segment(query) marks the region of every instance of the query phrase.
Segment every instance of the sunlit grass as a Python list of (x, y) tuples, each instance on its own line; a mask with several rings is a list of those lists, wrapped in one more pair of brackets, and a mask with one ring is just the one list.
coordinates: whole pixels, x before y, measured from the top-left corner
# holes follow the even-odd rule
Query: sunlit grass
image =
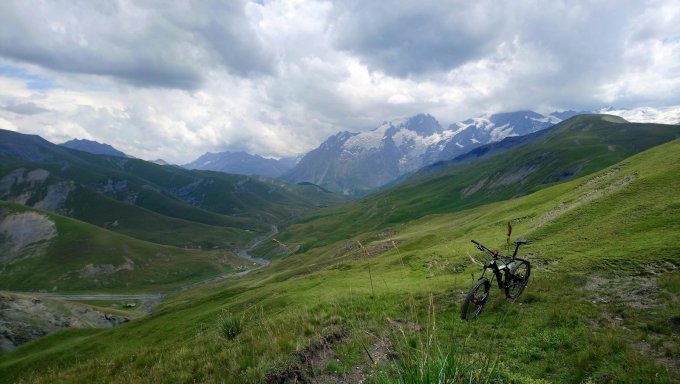
[[(427, 216), (404, 223), (352, 235), (282, 259), (245, 277), (229, 279), (168, 297), (153, 315), (109, 331), (67, 331), (29, 344), (0, 358), (0, 376), (22, 382), (258, 382), (296, 367), (309, 377), (360, 377), (371, 382), (471, 382), (609, 382), (674, 382), (679, 378), (663, 360), (678, 358), (679, 335), (671, 325), (678, 293), (679, 236), (680, 142), (676, 141), (629, 159), (598, 174), (548, 188), (527, 196), (457, 212)], [(510, 304), (494, 286), (485, 312), (475, 321), (460, 321), (459, 310), (462, 299), (480, 272), (481, 255), (469, 244), (472, 238), (505, 252), (506, 222), (512, 221), (515, 234), (530, 240), (520, 251), (534, 266), (528, 287), (518, 300)], [(649, 291), (637, 292), (634, 277), (654, 282)], [(232, 338), (225, 336), (224, 327), (231, 329), (237, 318), (241, 330)], [(607, 188), (633, 173), (636, 179), (620, 188)], [(325, 345), (327, 354), (320, 353), (318, 345)], [(330, 335), (331, 341), (319, 342)]]

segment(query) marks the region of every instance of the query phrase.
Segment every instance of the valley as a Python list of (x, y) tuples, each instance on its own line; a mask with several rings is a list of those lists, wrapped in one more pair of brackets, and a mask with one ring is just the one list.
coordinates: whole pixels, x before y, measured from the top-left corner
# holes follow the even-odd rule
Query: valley
[[(109, 329), (64, 329), (0, 355), (0, 376), (11, 382), (252, 382), (387, 383), (432, 381), (443, 372), (455, 382), (550, 382), (676, 382), (680, 377), (679, 355), (680, 251), (680, 197), (680, 130), (677, 125), (631, 123), (614, 116), (580, 115), (536, 133), (479, 147), (468, 153), (413, 172), (388, 189), (349, 202), (318, 187), (203, 171), (189, 171), (130, 160), (119, 164), (108, 158), (66, 152), (59, 160), (3, 158), (0, 176), (15, 175), (0, 204), (3, 253), (0, 289), (103, 296), (78, 296), (86, 305), (109, 304), (142, 294), (165, 294), (150, 314)], [(529, 240), (520, 252), (533, 265), (530, 283), (518, 301), (508, 303), (495, 288), (481, 317), (471, 322), (459, 318), (459, 306), (479, 273), (482, 257), (469, 242), (473, 238), (506, 253), (505, 232), (510, 221), (514, 235)], [(49, 187), (64, 182), (82, 190), (93, 206), (73, 201), (47, 211), (42, 203)], [(27, 237), (16, 223), (22, 220), (43, 229)], [(125, 187), (102, 192), (101, 181), (110, 179)], [(163, 233), (161, 219), (187, 223)], [(139, 227), (126, 224), (127, 212), (139, 216)], [(117, 208), (84, 213), (100, 203)], [(159, 196), (179, 211), (153, 203)], [(48, 177), (36, 177), (36, 169), (48, 171)], [(118, 227), (101, 224), (117, 219)]]

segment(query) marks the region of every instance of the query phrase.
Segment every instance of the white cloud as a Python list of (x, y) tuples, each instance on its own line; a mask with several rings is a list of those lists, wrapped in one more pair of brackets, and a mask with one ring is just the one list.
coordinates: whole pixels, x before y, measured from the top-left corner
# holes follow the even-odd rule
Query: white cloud
[(267, 156), (288, 156), (309, 150), (339, 130), (369, 130), (383, 121), (423, 112), (432, 114), (444, 124), (485, 113), (522, 109), (536, 110), (597, 108), (606, 104), (630, 108), (642, 105), (656, 107), (680, 104), (680, 5), (670, 1), (623, 2), (609, 1), (564, 3), (544, 1), (503, 3), (485, 1), (457, 4), (426, 0), (383, 3), (313, 1), (218, 1), (195, 4), (143, 2), (118, 1), (107, 3), (56, 2), (34, 5), (11, 1), (0, 4), (0, 125), (23, 132), (40, 134), (53, 141), (84, 137), (107, 143), (134, 156), (185, 163), (207, 151), (242, 150)]

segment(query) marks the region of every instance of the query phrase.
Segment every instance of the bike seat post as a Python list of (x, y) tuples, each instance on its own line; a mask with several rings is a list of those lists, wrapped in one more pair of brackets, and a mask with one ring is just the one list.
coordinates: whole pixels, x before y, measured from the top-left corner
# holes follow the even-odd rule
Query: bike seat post
[(518, 250), (521, 244), (520, 242), (516, 242), (516, 247), (513, 254), (512, 258), (514, 259), (516, 256), (518, 252)]

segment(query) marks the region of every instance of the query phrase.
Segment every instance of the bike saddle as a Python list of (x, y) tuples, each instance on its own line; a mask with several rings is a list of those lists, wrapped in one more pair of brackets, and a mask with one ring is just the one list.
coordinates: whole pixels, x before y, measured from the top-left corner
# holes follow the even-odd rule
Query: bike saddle
[(523, 238), (519, 238), (515, 240), (515, 243), (518, 244), (526, 244), (527, 242), (527, 240)]

